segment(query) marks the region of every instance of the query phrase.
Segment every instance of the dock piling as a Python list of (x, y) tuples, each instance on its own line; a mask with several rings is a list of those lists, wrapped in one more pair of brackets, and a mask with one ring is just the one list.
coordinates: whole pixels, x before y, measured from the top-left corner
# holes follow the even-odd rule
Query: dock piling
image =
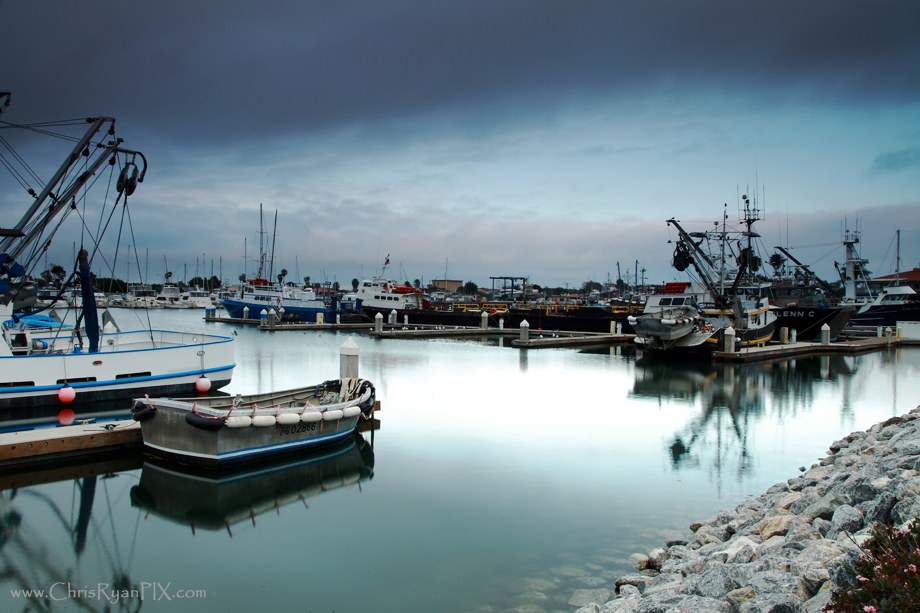
[(824, 323), (821, 328), (820, 336), (821, 338), (821, 345), (826, 346), (830, 345), (830, 328), (828, 324)]
[(378, 312), (375, 316), (375, 333), (380, 334), (383, 330), (383, 318), (382, 313)]
[(723, 351), (727, 353), (731, 353), (735, 351), (735, 339), (736, 335), (733, 327), (729, 326), (725, 331), (724, 335), (723, 346)]
[(486, 310), (482, 310), (480, 317), (480, 329), (488, 329), (488, 313)]
[(529, 341), (529, 337), (530, 325), (526, 320), (522, 320), (520, 327), (520, 341), (525, 342)]
[(353, 378), (358, 378), (359, 374), (359, 348), (353, 338), (349, 337), (340, 347), (340, 379)]

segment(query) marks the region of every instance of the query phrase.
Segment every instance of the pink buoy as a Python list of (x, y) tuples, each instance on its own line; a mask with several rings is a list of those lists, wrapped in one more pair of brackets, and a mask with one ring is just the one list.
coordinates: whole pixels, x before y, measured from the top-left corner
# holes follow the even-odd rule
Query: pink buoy
[(209, 391), (211, 385), (209, 380), (203, 374), (196, 382), (195, 387), (196, 385), (196, 390), (202, 393)]
[(75, 398), (75, 391), (70, 385), (66, 385), (58, 390), (58, 397), (61, 402), (68, 403), (72, 402)]
[(75, 413), (72, 409), (66, 408), (60, 411), (58, 415), (58, 420), (61, 425), (72, 425), (75, 419)]

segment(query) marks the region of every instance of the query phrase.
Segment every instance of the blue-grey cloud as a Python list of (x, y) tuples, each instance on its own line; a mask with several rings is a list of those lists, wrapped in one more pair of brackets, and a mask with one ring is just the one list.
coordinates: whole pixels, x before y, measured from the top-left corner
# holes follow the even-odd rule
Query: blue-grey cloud
[(877, 173), (896, 172), (920, 167), (920, 148), (910, 148), (893, 152), (886, 152), (875, 157), (870, 168), (870, 172)]

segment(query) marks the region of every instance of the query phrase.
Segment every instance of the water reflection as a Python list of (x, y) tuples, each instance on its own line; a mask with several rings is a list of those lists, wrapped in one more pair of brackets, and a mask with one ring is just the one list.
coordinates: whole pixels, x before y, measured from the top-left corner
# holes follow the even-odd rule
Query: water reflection
[(373, 477), (374, 455), (371, 447), (359, 434), (340, 443), (305, 455), (299, 455), (280, 461), (259, 464), (229, 471), (200, 469), (156, 459), (148, 459), (144, 464), (139, 485), (131, 489), (131, 505), (176, 523), (190, 526), (193, 533), (196, 529), (226, 530), (232, 538), (234, 525), (245, 522), (255, 528), (257, 516), (269, 512), (280, 512), (281, 508), (298, 501), (308, 508), (317, 495), (345, 486), (356, 485)]
[(692, 410), (664, 443), (672, 470), (705, 469), (712, 477), (721, 496), (723, 478), (730, 475), (740, 481), (757, 463), (759, 455), (751, 442), (761, 426), (782, 430), (784, 423), (812, 405), (816, 391), (823, 384), (840, 384), (846, 391), (855, 373), (855, 360), (851, 357), (836, 355), (751, 364), (736, 364), (662, 360), (641, 353), (635, 363), (636, 375), (630, 397), (653, 400), (660, 404), (683, 405)]
[[(138, 611), (141, 605), (140, 596), (100, 600), (83, 588), (91, 584), (98, 591), (103, 585), (107, 595), (132, 590), (137, 584), (129, 574), (135, 550), (123, 551), (113, 524), (106, 523), (132, 478), (126, 471), (137, 469), (142, 462), (141, 456), (136, 454), (122, 459), (79, 463), (70, 462), (61, 468), (28, 471), (0, 476), (0, 561), (0, 577), (7, 594), (13, 595), (13, 590), (44, 590), (40, 596), (34, 592), (18, 595), (22, 610), (51, 611), (76, 607), (80, 610), (93, 611), (109, 610)], [(61, 497), (47, 494), (47, 490), (25, 486), (54, 483), (60, 485), (71, 484), (71, 509), (63, 508)], [(92, 580), (82, 580), (88, 572)], [(69, 588), (75, 591), (68, 596)]]

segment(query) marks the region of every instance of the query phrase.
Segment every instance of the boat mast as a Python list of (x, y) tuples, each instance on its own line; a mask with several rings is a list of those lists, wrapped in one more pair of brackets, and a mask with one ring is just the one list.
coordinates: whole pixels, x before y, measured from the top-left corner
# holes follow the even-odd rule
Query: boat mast
[(724, 296), (725, 292), (724, 290), (725, 278), (725, 251), (726, 233), (727, 211), (727, 203), (724, 204), (723, 219), (723, 227), (721, 237), (721, 258), (720, 281), (719, 292), (720, 296)]
[(273, 264), (275, 247), (275, 243), (277, 232), (277, 209), (276, 209), (273, 232), (272, 249), (269, 270), (269, 281), (273, 281)]
[(895, 285), (899, 285), (899, 275), (900, 253), (900, 228), (896, 232), (897, 237), (896, 244), (896, 278)]

